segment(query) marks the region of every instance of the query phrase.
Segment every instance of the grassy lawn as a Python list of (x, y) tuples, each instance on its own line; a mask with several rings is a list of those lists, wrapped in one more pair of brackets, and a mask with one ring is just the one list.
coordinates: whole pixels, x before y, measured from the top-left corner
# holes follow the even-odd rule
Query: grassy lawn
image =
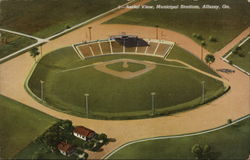
[(0, 124), (0, 157), (6, 159), (11, 158), (21, 150), (29, 144), (37, 137), (41, 135), (44, 131), (57, 121), (56, 119), (49, 116), (31, 108), (20, 103), (12, 100), (3, 96), (0, 96), (0, 111), (1, 109), (0, 115), (1, 119)]
[[(15, 52), (32, 44), (36, 43), (36, 40), (34, 39), (29, 38), (5, 32), (0, 31), (1, 36), (0, 39), (0, 58), (2, 58), (11, 54)], [(7, 41), (8, 42), (3, 42), (4, 40), (2, 39), (6, 39)]]
[(232, 61), (232, 63), (238, 66), (246, 71), (250, 73), (250, 39), (248, 40), (240, 47), (240, 50), (236, 53), (231, 54), (227, 59), (230, 61)]
[(63, 156), (61, 153), (57, 152), (48, 152), (46, 148), (47, 146), (44, 145), (36, 142), (32, 142), (14, 157), (16, 159), (48, 159), (72, 159), (69, 157)]
[(220, 76), (210, 68), (209, 69), (208, 65), (203, 62), (199, 61), (201, 60), (187, 51), (183, 49), (176, 45), (175, 45), (171, 51), (167, 58), (170, 59), (177, 59), (189, 64), (201, 70), (217, 76)]
[[(166, 9), (135, 9), (111, 20), (105, 23), (116, 24), (129, 24), (138, 25), (153, 26), (158, 25), (162, 28), (167, 28), (181, 33), (185, 35), (194, 39), (197, 43), (201, 43), (192, 37), (192, 33), (200, 34), (206, 42), (207, 44), (206, 48), (211, 52), (219, 50), (250, 25), (250, 9), (249, 11), (250, 3), (245, 0), (223, 0), (217, 1), (211, 0), (189, 1), (177, 0), (173, 1), (160, 0), (156, 1), (151, 1), (146, 5), (151, 5), (155, 6), (159, 4), (164, 5), (200, 5), (201, 8), (203, 4), (218, 5), (222, 6), (224, 4), (230, 5), (231, 9), (221, 9), (217, 10), (209, 9), (172, 9), (174, 10)], [(208, 40), (210, 35), (217, 39), (217, 42), (211, 42)]]
[[(137, 55), (113, 55), (90, 58), (84, 61), (80, 60), (72, 48), (68, 47), (53, 52), (47, 55), (40, 61), (33, 74), (28, 84), (33, 93), (39, 97), (41, 96), (40, 85), (40, 80), (45, 80), (44, 91), (45, 99), (47, 103), (55, 108), (68, 113), (84, 117), (86, 115), (85, 110), (84, 94), (89, 92), (89, 113), (91, 118), (118, 119), (136, 118), (147, 117), (151, 112), (151, 98), (150, 93), (154, 91), (157, 95), (155, 97), (155, 104), (157, 108), (156, 114), (167, 114), (195, 107), (201, 103), (201, 92), (202, 88), (201, 81), (205, 81), (206, 87), (206, 101), (210, 100), (217, 96), (221, 95), (224, 91), (224, 87), (222, 82), (216, 80), (208, 77), (189, 69), (178, 68), (182, 65), (177, 63), (164, 61), (162, 58)], [(120, 78), (98, 71), (93, 67), (80, 68), (73, 70), (62, 72), (63, 70), (75, 68), (102, 61), (107, 61), (116, 59), (121, 58), (151, 61), (170, 65), (174, 65), (177, 67), (172, 67), (159, 65), (153, 70), (142, 75), (128, 80)]]
[(1, 1), (1, 15), (0, 20), (1, 22), (0, 27), (21, 32), (37, 36), (43, 38), (47, 37), (64, 30), (68, 26), (72, 26), (112, 9), (119, 5), (128, 2), (125, 0), (75, 0), (71, 1), (67, 0), (47, 0), (49, 1), (41, 0), (28, 1), (26, 0), (14, 0), (10, 1)]
[(151, 140), (143, 142), (140, 142), (129, 145), (112, 155), (109, 159), (167, 159), (171, 160), (190, 159), (195, 159), (194, 155), (191, 153), (191, 149), (194, 144), (199, 144), (203, 145), (207, 144), (211, 146), (212, 159), (221, 160), (244, 160), (248, 158), (250, 151), (250, 117), (229, 127), (216, 131), (200, 135), (193, 136), (180, 138), (167, 139)]

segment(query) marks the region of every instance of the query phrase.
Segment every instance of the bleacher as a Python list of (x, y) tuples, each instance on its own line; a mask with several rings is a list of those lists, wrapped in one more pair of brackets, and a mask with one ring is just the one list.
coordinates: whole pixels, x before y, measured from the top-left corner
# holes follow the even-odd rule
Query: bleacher
[(125, 47), (125, 52), (128, 53), (134, 53), (136, 50), (136, 46), (134, 47)]
[(137, 53), (145, 54), (144, 53), (145, 51), (148, 46), (138, 46), (137, 49)]
[(149, 47), (147, 49), (146, 53), (149, 54), (154, 54), (155, 51), (158, 45), (158, 43), (152, 42), (150, 42)]
[(165, 56), (167, 52), (171, 46), (170, 44), (166, 44), (160, 43), (157, 50), (155, 54), (161, 56)]
[(100, 45), (102, 49), (104, 55), (105, 54), (110, 54), (111, 52), (110, 46), (110, 42), (108, 41), (104, 42), (101, 42)]
[(94, 44), (90, 44), (91, 49), (92, 47), (92, 51), (93, 51), (95, 56), (103, 54), (102, 53), (100, 49), (99, 44), (100, 43), (92, 43)]
[(95, 56), (113, 54), (117, 53), (132, 54), (143, 54), (152, 56), (156, 56), (164, 58), (166, 57), (167, 53), (169, 53), (174, 44), (175, 43), (167, 41), (151, 40), (140, 40), (140, 44), (138, 43), (139, 41), (134, 41), (134, 39), (129, 43), (127, 43), (128, 41), (121, 43), (114, 39), (109, 39), (107, 40), (94, 41), (87, 43), (82, 43), (74, 45), (73, 46), (77, 53), (80, 57), (82, 59)]
[(113, 53), (122, 53), (123, 51), (123, 46), (117, 42), (115, 41), (111, 41), (111, 44)]
[(82, 53), (84, 57), (89, 57), (93, 56), (92, 51), (91, 53), (90, 47), (87, 43), (86, 45), (78, 46), (77, 48), (79, 49), (80, 53)]

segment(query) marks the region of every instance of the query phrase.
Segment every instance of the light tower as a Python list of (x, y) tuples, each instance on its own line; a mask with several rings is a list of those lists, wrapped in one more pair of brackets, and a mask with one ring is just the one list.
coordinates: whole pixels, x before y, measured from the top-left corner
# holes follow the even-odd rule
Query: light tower
[(92, 38), (91, 34), (91, 31), (92, 27), (90, 27), (92, 26), (88, 27), (89, 30), (90, 42)]
[(85, 99), (85, 105), (86, 115), (88, 118), (89, 112), (88, 99), (89, 95), (87, 92), (85, 95), (84, 93)]
[(158, 35), (159, 25), (155, 25), (156, 31), (156, 38), (158, 41)]
[(202, 99), (201, 103), (203, 104), (205, 101), (205, 81), (202, 81)]
[(45, 81), (41, 80), (40, 79), (41, 89), (41, 93), (40, 97), (42, 102), (44, 101), (44, 85)]
[(151, 94), (151, 99), (152, 105), (151, 103), (152, 115), (156, 114), (155, 113), (155, 97), (156, 93), (154, 92), (149, 93)]

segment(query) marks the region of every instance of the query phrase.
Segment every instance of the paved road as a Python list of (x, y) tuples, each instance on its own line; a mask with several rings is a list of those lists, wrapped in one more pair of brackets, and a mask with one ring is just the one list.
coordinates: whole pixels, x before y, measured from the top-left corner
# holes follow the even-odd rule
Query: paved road
[[(90, 158), (100, 158), (113, 150), (119, 146), (127, 142), (138, 139), (159, 136), (174, 135), (195, 132), (216, 127), (226, 123), (227, 119), (237, 119), (250, 113), (249, 108), (249, 77), (243, 73), (238, 71), (232, 74), (222, 74), (228, 81), (232, 88), (229, 92), (220, 98), (210, 103), (196, 109), (180, 113), (174, 115), (150, 119), (116, 121), (98, 120), (94, 120), (77, 117), (53, 110), (40, 104), (31, 98), (25, 90), (23, 86), (26, 78), (34, 62), (34, 60), (26, 53), (0, 65), (0, 93), (13, 99), (60, 119), (71, 119), (75, 125), (83, 125), (93, 129), (98, 132), (103, 132), (108, 134), (109, 136), (117, 139), (117, 141), (104, 147), (104, 152), (90, 153)], [(155, 28), (138, 26), (124, 25), (101, 25), (101, 23), (109, 19), (127, 11), (125, 10), (121, 10), (115, 13), (114, 13), (62, 36), (47, 43), (43, 47), (44, 54), (61, 47), (68, 46), (75, 43), (78, 43), (88, 38), (86, 35), (89, 26), (93, 26), (93, 39), (107, 38), (107, 36), (124, 32), (131, 34), (138, 34), (140, 36), (148, 38), (155, 38)], [(163, 34), (168, 36), (163, 39), (174, 41), (182, 47), (198, 56), (199, 56), (200, 46), (187, 37), (176, 32), (164, 29), (159, 29)], [(218, 58), (221, 55), (226, 52), (226, 50), (235, 44), (245, 36), (246, 32), (244, 32), (227, 46), (217, 53), (215, 54), (217, 58), (215, 63), (211, 65), (213, 69), (224, 68), (234, 69), (232, 67)]]

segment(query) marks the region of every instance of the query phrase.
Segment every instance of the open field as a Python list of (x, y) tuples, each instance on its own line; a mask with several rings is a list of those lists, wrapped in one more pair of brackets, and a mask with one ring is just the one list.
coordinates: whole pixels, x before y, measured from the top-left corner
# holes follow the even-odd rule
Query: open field
[[(250, 25), (250, 20), (248, 17), (250, 16), (250, 12), (249, 8), (250, 4), (247, 0), (241, 0), (237, 1), (233, 0), (221, 0), (216, 2), (212, 0), (192, 1), (187, 1), (177, 0), (173, 1), (159, 0), (157, 1), (152, 1), (146, 4), (154, 6), (161, 4), (162, 6), (167, 5), (186, 5), (184, 4), (193, 5), (199, 5), (201, 8), (203, 4), (217, 5), (217, 3), (220, 7), (224, 4), (228, 5), (232, 8), (228, 9), (220, 9), (216, 10), (212, 9), (150, 9), (135, 9), (131, 11), (120, 16), (114, 18), (105, 23), (116, 24), (129, 24), (140, 25), (153, 26), (157, 25), (161, 28), (167, 28), (181, 33), (185, 35), (194, 39), (197, 43), (201, 42), (192, 37), (192, 33), (200, 34), (206, 42), (206, 49), (211, 52), (217, 51), (223, 47), (241, 32), (245, 29)], [(210, 35), (217, 39), (217, 42), (211, 42), (208, 40)], [(161, 32), (159, 28), (159, 39), (168, 37), (168, 35), (161, 35)]]
[(194, 144), (199, 144), (203, 146), (207, 144), (211, 147), (211, 155), (212, 159), (224, 160), (247, 159), (249, 155), (250, 151), (250, 124), (250, 118), (248, 118), (231, 126), (220, 130), (198, 135), (187, 137), (166, 139), (150, 140), (142, 142), (138, 142), (127, 146), (117, 152), (107, 159), (195, 159), (194, 155), (191, 153), (191, 149)]
[(1, 36), (0, 39), (0, 58), (2, 58), (12, 53), (28, 46), (37, 42), (35, 41), (37, 40), (29, 38), (5, 32), (0, 31)]
[(234, 64), (238, 66), (246, 71), (250, 73), (250, 39), (248, 39), (240, 48), (236, 53), (233, 53), (226, 59), (232, 62)]
[(46, 148), (46, 146), (35, 142), (32, 142), (14, 157), (16, 159), (36, 159), (34, 160), (43, 159), (47, 159), (45, 160), (52, 159), (70, 159), (72, 160), (72, 158), (65, 156), (58, 152), (47, 152), (45, 148)]
[[(0, 20), (1, 22), (0, 27), (12, 30), (17, 31), (36, 36), (43, 38), (47, 37), (64, 30), (69, 27), (77, 24), (112, 9), (126, 2), (126, 0), (110, 0), (106, 1), (100, 0), (76, 0), (72, 1), (64, 0), (55, 0), (51, 1), (37, 0), (33, 1), (19, 0), (12, 1), (1, 1), (1, 13)], [(85, 33), (82, 35), (85, 36)]]
[(203, 62), (200, 61), (200, 59), (187, 51), (175, 45), (170, 53), (167, 58), (170, 59), (177, 59), (192, 65), (193, 66), (201, 70), (217, 76), (220, 76), (217, 73), (210, 68), (209, 69), (208, 65)]
[(41, 135), (44, 131), (57, 121), (56, 119), (52, 117), (33, 109), (13, 100), (0, 95), (0, 102), (1, 100), (0, 107), (1, 110), (0, 115), (1, 119), (0, 124), (0, 157), (4, 159), (11, 158), (30, 143), (37, 137)]
[[(93, 57), (83, 61), (79, 59), (74, 51), (71, 47), (61, 49), (57, 50), (45, 56), (38, 64), (29, 81), (28, 85), (31, 90), (37, 97), (41, 97), (41, 87), (40, 80), (45, 81), (44, 86), (44, 95), (46, 103), (62, 111), (83, 117), (86, 116), (84, 96), (85, 92), (89, 94), (89, 117), (93, 118), (110, 119), (120, 119), (148, 117), (152, 113), (151, 108), (151, 92), (156, 92), (155, 102), (156, 108), (156, 115), (163, 114), (167, 114), (191, 108), (203, 103), (201, 99), (202, 87), (201, 81), (205, 81), (205, 102), (222, 94), (225, 89), (222, 82), (209, 77), (192, 70), (176, 62), (169, 62), (165, 61), (161, 58), (155, 57), (136, 55), (114, 55)], [(153, 70), (131, 79), (122, 79), (118, 77), (98, 71), (92, 66), (99, 62), (109, 61), (122, 58), (143, 61), (150, 61), (156, 63), (157, 67)], [(136, 70), (138, 66), (132, 66), (132, 70)], [(115, 63), (119, 67), (119, 63)], [(201, 62), (197, 61), (196, 63), (202, 63)]]

